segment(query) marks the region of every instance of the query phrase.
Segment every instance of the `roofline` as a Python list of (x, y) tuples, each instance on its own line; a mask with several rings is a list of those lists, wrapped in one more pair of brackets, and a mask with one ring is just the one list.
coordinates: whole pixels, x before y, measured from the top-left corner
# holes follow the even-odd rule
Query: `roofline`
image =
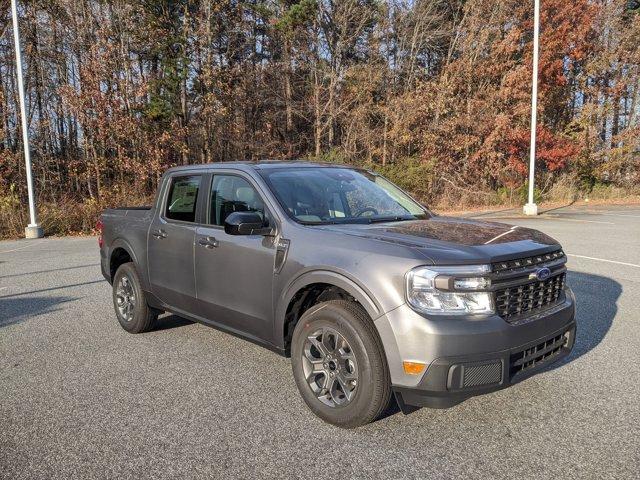
[(352, 165), (323, 162), (300, 160), (258, 160), (254, 161), (241, 161), (215, 162), (203, 164), (180, 165), (169, 168), (164, 173), (172, 173), (178, 171), (190, 171), (218, 169), (228, 167), (241, 167), (240, 169), (245, 170), (249, 169), (256, 170), (264, 170), (290, 167), (293, 168), (326, 168), (330, 167), (337, 168), (346, 168), (356, 170), (368, 170), (361, 167)]

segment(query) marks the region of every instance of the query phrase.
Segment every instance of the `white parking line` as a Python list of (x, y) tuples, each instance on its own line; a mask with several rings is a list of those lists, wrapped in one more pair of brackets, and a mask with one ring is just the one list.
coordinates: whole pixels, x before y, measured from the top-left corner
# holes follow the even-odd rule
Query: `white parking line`
[(573, 257), (586, 259), (621, 265), (629, 266), (637, 268), (640, 268), (640, 265), (631, 263), (617, 261), (599, 258), (581, 255), (567, 253), (566, 255), (569, 256)]
[(591, 215), (612, 216), (623, 217), (640, 218), (640, 215), (628, 214), (622, 214), (604, 211), (600, 212), (590, 212), (587, 214)]
[(587, 220), (575, 219), (565, 218), (561, 216), (557, 215), (554, 215), (544, 214), (539, 217), (542, 218), (551, 219), (564, 221), (584, 223), (590, 223), (603, 224), (614, 225), (616, 224), (612, 222), (600, 221)]

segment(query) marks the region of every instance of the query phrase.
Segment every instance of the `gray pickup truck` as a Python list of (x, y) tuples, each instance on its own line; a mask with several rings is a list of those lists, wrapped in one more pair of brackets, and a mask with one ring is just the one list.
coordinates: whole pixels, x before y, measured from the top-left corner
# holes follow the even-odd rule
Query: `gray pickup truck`
[(291, 358), (293, 374), (300, 393), (311, 410), (327, 422), (349, 429), (375, 420), (387, 407), (393, 394), (403, 413), (422, 406), (445, 408), (477, 395), (508, 387), (569, 354), (573, 346), (576, 331), (574, 295), (566, 284), (566, 257), (558, 243), (543, 233), (525, 228), (435, 215), (386, 179), (369, 171), (348, 167), (301, 162), (244, 162), (179, 167), (167, 170), (152, 207), (106, 209), (99, 222), (101, 266), (104, 277), (112, 284), (115, 312), (122, 327), (132, 334), (149, 331), (161, 312), (168, 312), (239, 335)]

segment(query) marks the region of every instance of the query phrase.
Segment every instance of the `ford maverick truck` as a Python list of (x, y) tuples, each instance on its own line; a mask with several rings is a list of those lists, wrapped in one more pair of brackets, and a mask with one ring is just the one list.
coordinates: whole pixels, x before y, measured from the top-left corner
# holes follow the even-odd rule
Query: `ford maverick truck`
[(376, 420), (394, 397), (404, 413), (421, 406), (447, 408), (473, 396), (508, 387), (568, 355), (573, 347), (576, 328), (574, 295), (566, 283), (566, 257), (559, 243), (543, 233), (523, 227), (435, 215), (381, 175), (355, 168), (304, 162), (241, 162), (178, 167), (166, 171), (152, 207), (106, 209), (99, 222), (101, 266), (104, 277), (111, 283), (117, 320), (128, 333), (143, 333), (153, 328), (159, 314), (169, 312), (243, 337), (291, 358), (293, 376), (305, 403), (321, 419), (347, 429)]

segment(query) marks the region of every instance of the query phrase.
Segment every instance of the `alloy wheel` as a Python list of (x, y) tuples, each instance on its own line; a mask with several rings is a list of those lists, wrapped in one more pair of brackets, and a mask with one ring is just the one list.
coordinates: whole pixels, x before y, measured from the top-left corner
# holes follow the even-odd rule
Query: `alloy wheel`
[(128, 322), (132, 320), (133, 318), (136, 301), (135, 292), (132, 284), (127, 275), (123, 275), (120, 279), (116, 291), (116, 302), (119, 313), (124, 320)]
[(317, 398), (326, 405), (332, 407), (343, 406), (351, 402), (356, 393), (358, 378), (358, 370), (355, 356), (347, 340), (338, 332), (332, 328), (324, 327), (309, 335), (305, 341), (302, 357), (303, 370), (307, 383)]

